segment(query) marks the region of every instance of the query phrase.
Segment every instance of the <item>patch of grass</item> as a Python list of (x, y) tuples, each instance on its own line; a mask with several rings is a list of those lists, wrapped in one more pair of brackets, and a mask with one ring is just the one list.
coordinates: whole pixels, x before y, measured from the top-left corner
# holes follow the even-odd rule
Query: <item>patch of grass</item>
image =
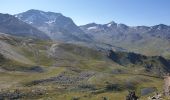
[[(58, 52), (60, 55), (53, 58), (48, 56), (47, 51), (54, 42), (46, 41), (35, 40), (31, 42), (30, 41), (31, 49), (28, 45), (22, 46), (17, 45), (15, 49), (22, 55), (34, 62), (36, 64), (29, 65), (7, 60), (2, 56), (0, 54), (0, 60), (1, 68), (5, 68), (10, 71), (0, 71), (0, 86), (8, 90), (15, 89), (20, 89), (27, 94), (36, 89), (45, 91), (45, 94), (41, 95), (26, 96), (24, 99), (31, 99), (29, 98), (47, 100), (49, 99), (54, 100), (70, 100), (77, 96), (81, 100), (103, 100), (103, 97), (107, 97), (110, 100), (124, 100), (127, 94), (128, 94), (128, 90), (135, 90), (140, 97), (140, 93), (142, 87), (155, 87), (158, 91), (162, 91), (163, 80), (145, 72), (143, 67), (137, 65), (136, 67), (132, 66), (133, 65), (123, 66), (119, 65), (107, 59), (103, 54), (99, 52), (85, 47), (72, 45), (73, 44), (61, 44), (56, 48), (61, 52)], [(96, 73), (95, 74), (82, 81), (76, 83), (71, 85), (67, 85), (59, 84), (52, 82), (35, 85), (30, 85), (30, 83), (35, 80), (48, 79), (52, 77), (55, 77), (62, 73), (65, 75), (73, 77), (78, 75), (82, 72), (88, 72), (88, 71)], [(42, 65), (43, 72), (39, 73), (29, 72), (24, 71), (34, 69), (35, 65)], [(159, 62), (155, 62), (150, 59), (144, 62), (149, 62), (156, 65), (160, 65)], [(114, 69), (115, 70), (121, 71), (125, 73), (116, 73), (118, 74), (113, 73)], [(82, 76), (87, 77), (88, 74), (82, 74)], [(35, 56), (35, 52), (38, 51), (38, 55)], [(54, 67), (50, 67), (54, 64)], [(142, 99), (146, 97), (141, 97)]]

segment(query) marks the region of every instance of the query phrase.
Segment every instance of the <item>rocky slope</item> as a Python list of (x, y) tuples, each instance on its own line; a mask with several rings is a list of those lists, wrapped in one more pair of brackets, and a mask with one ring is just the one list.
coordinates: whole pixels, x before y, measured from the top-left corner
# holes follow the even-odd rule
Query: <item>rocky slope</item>
[(148, 72), (151, 74), (152, 73), (159, 75), (164, 75), (166, 73), (170, 72), (170, 60), (168, 60), (160, 56), (147, 56), (143, 55), (130, 52), (115, 52), (112, 50), (110, 50), (108, 56), (111, 59), (117, 63), (121, 65), (126, 67), (130, 66), (132, 67), (136, 67), (140, 68), (138, 69), (139, 71), (141, 66), (143, 69), (143, 73)]
[(71, 18), (63, 16), (62, 14), (58, 13), (50, 12), (46, 12), (38, 10), (35, 10), (34, 9), (18, 14), (17, 14), (14, 16), (21, 20), (31, 25), (44, 32), (54, 40), (67, 41), (89, 41), (90, 39), (90, 37), (88, 35), (84, 34), (84, 32), (73, 22)]
[(21, 21), (13, 16), (8, 14), (0, 14), (0, 32), (2, 33), (6, 33), (11, 35), (18, 36), (34, 38), (45, 39), (49, 39), (49, 38), (46, 34), (30, 25), (22, 21)]

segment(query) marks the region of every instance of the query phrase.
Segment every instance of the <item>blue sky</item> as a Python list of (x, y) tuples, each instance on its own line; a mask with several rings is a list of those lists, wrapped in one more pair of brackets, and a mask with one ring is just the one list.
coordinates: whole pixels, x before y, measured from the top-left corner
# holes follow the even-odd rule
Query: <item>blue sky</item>
[(23, 12), (30, 9), (36, 9), (40, 10), (56, 12), (61, 13), (66, 16), (71, 17), (77, 25), (81, 25), (86, 24), (92, 22), (100, 23), (102, 24), (107, 23), (111, 21), (114, 21), (118, 23), (123, 23), (131, 26), (144, 25), (150, 25), (148, 26), (159, 24), (165, 24), (170, 25), (170, 0), (1, 0), (0, 7), (0, 13), (5, 13), (14, 14), (18, 13)]

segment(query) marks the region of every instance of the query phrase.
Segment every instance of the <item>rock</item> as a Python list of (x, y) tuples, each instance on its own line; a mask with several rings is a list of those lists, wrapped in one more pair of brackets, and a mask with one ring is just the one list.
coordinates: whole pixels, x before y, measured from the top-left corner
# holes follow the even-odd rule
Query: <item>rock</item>
[(155, 95), (151, 97), (149, 95), (148, 100), (163, 100), (162, 95), (163, 94), (155, 93)]
[(29, 71), (34, 72), (44, 72), (44, 69), (42, 67), (38, 66), (34, 66), (30, 68)]
[(112, 69), (112, 74), (122, 74), (126, 72), (120, 69), (114, 69), (113, 71)]
[(70, 84), (74, 84), (84, 80), (86, 80), (93, 76), (94, 74), (95, 76), (95, 72), (87, 71), (83, 72), (82, 72), (75, 74), (77, 75), (71, 75), (67, 73), (64, 72), (59, 74), (58, 76), (49, 78), (48, 79), (36, 80), (32, 81), (31, 84), (34, 85), (40, 84), (43, 83), (54, 82), (58, 84), (63, 84), (61, 85), (66, 84), (66, 85)]
[(129, 91), (129, 93), (126, 97), (126, 100), (138, 100), (138, 95), (137, 97), (135, 91)]

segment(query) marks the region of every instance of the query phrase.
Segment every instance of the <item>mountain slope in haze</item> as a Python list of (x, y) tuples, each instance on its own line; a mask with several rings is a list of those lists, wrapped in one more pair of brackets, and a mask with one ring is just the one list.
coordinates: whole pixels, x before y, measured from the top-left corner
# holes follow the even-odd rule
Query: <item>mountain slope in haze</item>
[(93, 40), (98, 42), (101, 43), (107, 44), (112, 46), (120, 47), (127, 50), (127, 51), (131, 51), (148, 55), (161, 55), (165, 56), (170, 55), (169, 51), (170, 49), (169, 42), (170, 44), (170, 26), (169, 26), (162, 24), (157, 25), (153, 26), (133, 26), (135, 27), (128, 26), (124, 24), (118, 24), (114, 22), (111, 22), (107, 24), (101, 24), (91, 23), (86, 25), (80, 26), (81, 29), (85, 31), (85, 33), (93, 36)]
[(63, 16), (62, 14), (58, 13), (50, 12), (46, 12), (38, 10), (32, 10), (34, 9), (15, 15), (17, 18), (35, 27), (44, 32), (54, 40), (67, 41), (89, 41), (90, 39), (90, 37), (86, 34), (73, 22), (71, 18)]
[(21, 21), (13, 16), (8, 14), (0, 14), (0, 32), (16, 36), (29, 37), (34, 38), (45, 39), (49, 39), (49, 38), (46, 34), (41, 31), (40, 31), (37, 29), (26, 23)]

